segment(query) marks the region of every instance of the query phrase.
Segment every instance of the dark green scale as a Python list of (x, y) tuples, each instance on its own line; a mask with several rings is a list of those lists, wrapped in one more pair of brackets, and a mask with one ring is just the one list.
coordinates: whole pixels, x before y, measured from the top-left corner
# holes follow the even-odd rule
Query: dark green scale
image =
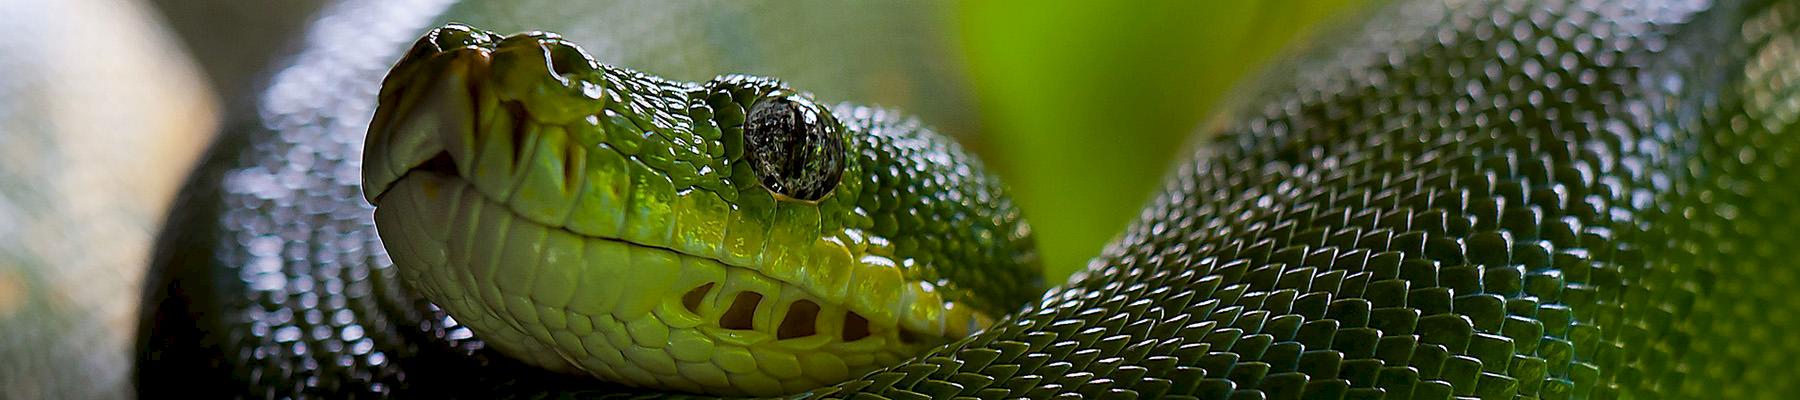
[(1781, 247), (1800, 241), (1800, 178), (1787, 173), (1800, 149), (1800, 46), (1800, 3), (1751, 2), (1693, 5), (1648, 2), (1502, 2), (1495, 4), (1404, 2), (1273, 72), (1259, 90), (1246, 92), (1188, 163), (1180, 165), (1137, 222), (1075, 281), (987, 332), (902, 366), (838, 387), (889, 394), (1049, 397), (1073, 392), (1087, 397), (1310, 398), (1782, 398), (1796, 389), (1794, 328), (1800, 327), (1799, 266)]
[[(1030, 276), (996, 273), (996, 268), (966, 268), (979, 265), (1036, 264), (1036, 253), (1030, 241), (1004, 240), (1013, 237), (1030, 237), (1029, 232), (1008, 231), (1029, 228), (1016, 222), (1022, 218), (1009, 198), (987, 198), (1004, 190), (998, 181), (980, 175), (981, 163), (946, 141), (928, 139), (929, 130), (913, 119), (903, 119), (899, 113), (886, 110), (839, 106), (833, 111), (842, 117), (848, 115), (868, 114), (857, 118), (878, 121), (870, 126), (879, 134), (856, 135), (851, 157), (864, 159), (863, 165), (888, 165), (895, 169), (929, 171), (924, 174), (872, 174), (874, 181), (863, 183), (864, 192), (884, 195), (861, 196), (881, 203), (859, 204), (874, 220), (874, 233), (888, 238), (897, 249), (926, 249), (901, 271), (910, 279), (941, 277), (934, 284), (944, 291), (978, 291), (989, 294), (999, 305), (978, 296), (953, 295), (981, 310), (991, 310), (996, 316), (1012, 310), (1004, 304), (1025, 304), (1044, 290), (1043, 282)], [(978, 243), (955, 243), (940, 238), (959, 237), (961, 231), (973, 231)], [(977, 215), (994, 216), (987, 220), (977, 219)], [(948, 196), (932, 196), (928, 193), (944, 193)]]
[[(1789, 252), (1800, 236), (1800, 177), (1793, 174), (1800, 143), (1800, 3), (1752, 0), (1708, 2), (1615, 1), (1399, 2), (1268, 74), (1264, 84), (1242, 94), (1134, 223), (1076, 279), (976, 336), (815, 394), (848, 397), (1327, 399), (1570, 398), (1785, 398), (1800, 389), (1792, 361), (1800, 355), (1799, 263)], [(160, 253), (163, 277), (150, 307), (157, 328), (140, 364), (140, 389), (156, 393), (285, 394), (431, 394), (469, 396), (601, 394), (612, 388), (538, 372), (480, 349), (480, 341), (393, 286), (365, 211), (337, 203), (356, 200), (353, 155), (358, 130), (331, 128), (367, 119), (366, 105), (303, 107), (316, 113), (272, 113), (251, 128), (261, 134), (224, 140), (184, 201)], [(958, 183), (954, 173), (942, 181), (865, 181), (863, 191), (927, 192)], [(895, 237), (897, 246), (935, 246), (938, 253), (978, 258), (1005, 251), (971, 243), (927, 243)], [(942, 219), (871, 212), (875, 225), (945, 230)], [(344, 50), (324, 52), (361, 61), (387, 57)], [(380, 72), (374, 65), (357, 77), (341, 79), (370, 85)], [(917, 159), (903, 154), (852, 152), (848, 157)], [(291, 89), (276, 84), (269, 101), (293, 101)], [(874, 211), (895, 205), (866, 197), (858, 206)], [(984, 290), (1030, 291), (997, 280)], [(287, 175), (310, 176), (296, 188), (280, 184)], [(939, 215), (957, 215), (955, 204), (941, 204)]]

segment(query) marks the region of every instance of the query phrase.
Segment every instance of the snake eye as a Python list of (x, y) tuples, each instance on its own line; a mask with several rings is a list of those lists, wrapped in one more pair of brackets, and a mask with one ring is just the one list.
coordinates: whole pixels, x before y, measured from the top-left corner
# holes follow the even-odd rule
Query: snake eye
[(844, 152), (840, 128), (830, 115), (808, 99), (788, 91), (775, 91), (756, 102), (749, 111), (744, 130), (746, 156), (762, 185), (770, 191), (788, 199), (807, 201), (816, 201), (826, 196), (838, 185), (844, 169)]

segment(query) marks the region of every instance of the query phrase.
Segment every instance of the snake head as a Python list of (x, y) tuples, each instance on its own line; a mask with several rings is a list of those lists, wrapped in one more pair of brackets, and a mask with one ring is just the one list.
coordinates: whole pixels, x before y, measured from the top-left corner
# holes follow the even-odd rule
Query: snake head
[(585, 374), (628, 385), (726, 395), (791, 394), (846, 379), (978, 331), (1045, 289), (1029, 228), (996, 180), (954, 142), (896, 111), (850, 105), (828, 106), (779, 80), (731, 74), (700, 83), (676, 82), (601, 63), (555, 34), (535, 32), (503, 36), (455, 24), (436, 29), (417, 42), (385, 79), (364, 155), (364, 193), (376, 210), (378, 230), (404, 281), (504, 354), (556, 371)]

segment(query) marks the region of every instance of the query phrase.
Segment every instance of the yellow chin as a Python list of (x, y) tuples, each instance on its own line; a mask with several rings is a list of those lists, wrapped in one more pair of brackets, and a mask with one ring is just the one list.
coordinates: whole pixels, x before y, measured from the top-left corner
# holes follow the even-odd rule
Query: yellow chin
[(491, 200), (462, 179), (419, 168), (404, 175), (383, 194), (375, 215), (381, 237), (404, 280), (502, 353), (550, 370), (589, 375), (628, 385), (722, 395), (771, 396), (798, 392), (840, 382), (949, 340), (946, 336), (913, 334), (896, 323), (882, 323), (841, 304), (816, 297), (803, 288), (756, 271), (662, 248), (582, 235), (522, 218), (505, 205)]

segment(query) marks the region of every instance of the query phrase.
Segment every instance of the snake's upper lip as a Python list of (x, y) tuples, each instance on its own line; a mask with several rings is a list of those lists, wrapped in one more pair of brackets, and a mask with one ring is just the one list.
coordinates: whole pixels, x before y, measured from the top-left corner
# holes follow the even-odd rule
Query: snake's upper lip
[[(364, 196), (377, 207), (390, 189), (414, 171), (434, 170), (463, 180), (497, 204), (504, 204), (520, 218), (580, 235), (675, 251), (762, 273), (782, 282), (825, 282), (804, 288), (824, 302), (842, 304), (883, 326), (903, 326), (924, 335), (958, 337), (987, 324), (987, 317), (972, 308), (947, 302), (932, 283), (906, 280), (894, 260), (882, 255), (862, 254), (861, 244), (825, 241), (766, 250), (760, 233), (740, 243), (750, 247), (735, 249), (702, 240), (675, 241), (675, 213), (653, 207), (628, 207), (632, 191), (626, 172), (583, 165), (587, 148), (567, 145), (566, 126), (596, 114), (612, 100), (604, 96), (602, 74), (608, 73), (582, 51), (551, 34), (536, 32), (501, 38), (451, 25), (420, 40), (384, 82), (364, 153)], [(692, 196), (681, 206), (698, 210), (730, 208), (716, 196)], [(700, 238), (724, 234), (722, 226), (730, 221), (714, 220), (707, 224), (688, 224)], [(841, 264), (834, 268), (809, 266), (829, 261)], [(611, 171), (603, 178), (594, 178), (596, 171)], [(543, 125), (559, 128), (535, 133)], [(596, 147), (590, 151), (613, 151), (608, 147)]]

